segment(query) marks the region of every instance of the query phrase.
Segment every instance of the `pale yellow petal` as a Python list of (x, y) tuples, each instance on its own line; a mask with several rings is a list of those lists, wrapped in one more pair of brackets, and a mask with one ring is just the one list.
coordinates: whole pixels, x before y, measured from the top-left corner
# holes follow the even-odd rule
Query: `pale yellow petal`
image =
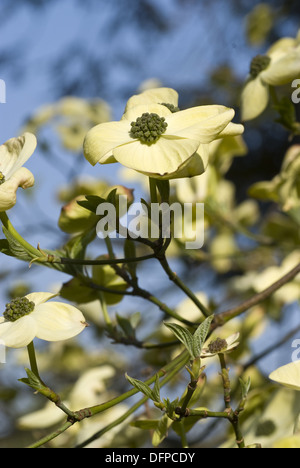
[(289, 51), (290, 49), (295, 47), (297, 41), (293, 38), (289, 37), (285, 37), (276, 41), (268, 50), (266, 55), (271, 56), (276, 56), (277, 53), (285, 53)]
[(197, 140), (199, 143), (209, 143), (216, 139), (220, 133), (224, 130), (234, 117), (234, 110), (223, 106), (199, 106), (172, 114), (165, 119), (168, 124), (165, 135), (170, 135)]
[(15, 185), (11, 186), (12, 185), (7, 182), (5, 184), (1, 185), (0, 186), (0, 212), (4, 212), (10, 210), (15, 205), (17, 200), (16, 197), (16, 191), (18, 187), (15, 187)]
[(131, 107), (123, 114), (121, 122), (122, 121), (127, 121), (131, 122), (136, 121), (137, 118), (142, 116), (142, 114), (147, 113), (154, 113), (160, 116), (161, 117), (165, 117), (169, 116), (174, 115), (166, 106), (152, 102), (154, 103), (145, 104), (141, 104), (137, 106)]
[(241, 118), (242, 122), (254, 119), (260, 115), (266, 108), (268, 104), (269, 98), (269, 87), (267, 84), (263, 83), (259, 76), (255, 79), (251, 79), (246, 83), (242, 92), (241, 99)]
[(178, 93), (174, 90), (170, 88), (163, 87), (157, 88), (149, 89), (137, 95), (132, 96), (127, 102), (125, 110), (126, 113), (130, 108), (140, 105), (145, 104), (157, 103), (160, 104), (164, 103), (173, 105), (174, 107), (178, 107)]
[(32, 342), (36, 334), (37, 329), (35, 320), (32, 317), (32, 313), (19, 319), (14, 322), (7, 322), (7, 321), (0, 323), (0, 339), (6, 347), (15, 348), (20, 348), (25, 347)]
[(13, 138), (9, 140), (0, 146), (0, 171), (5, 175), (6, 179), (9, 179), (13, 173), (20, 169), (33, 153), (36, 147), (37, 143), (36, 137), (30, 133), (23, 133), (25, 134), (17, 138)]
[(296, 390), (300, 390), (300, 361), (295, 361), (281, 367), (276, 370), (270, 374), (269, 378), (272, 380), (277, 382), (285, 386)]
[(76, 308), (68, 304), (56, 302), (50, 302), (38, 305), (31, 314), (37, 325), (36, 337), (48, 341), (59, 341), (69, 339), (81, 333), (87, 325), (83, 314)]
[(24, 189), (34, 186), (34, 177), (32, 173), (28, 169), (24, 168), (20, 168), (13, 174), (11, 178), (1, 185), (0, 186), (0, 212), (6, 211), (12, 208), (16, 203), (16, 193), (18, 188), (21, 187)]
[(220, 138), (232, 136), (238, 136), (243, 134), (244, 132), (244, 126), (240, 124), (237, 124), (230, 122), (225, 128), (218, 136), (218, 138)]
[(174, 179), (189, 178), (203, 174), (206, 171), (209, 159), (209, 145), (200, 145), (196, 153), (195, 153), (180, 166), (178, 168), (175, 172), (166, 175), (158, 178), (169, 180)]
[(185, 139), (168, 137), (163, 134), (158, 141), (151, 145), (143, 144), (137, 140), (127, 145), (120, 146), (114, 150), (114, 156), (120, 163), (129, 168), (134, 169), (145, 174), (149, 174), (162, 176), (174, 172), (188, 159), (196, 152), (199, 146), (197, 141)]
[(37, 293), (31, 293), (25, 296), (29, 301), (34, 302), (35, 306), (37, 306), (46, 302), (55, 297), (57, 297), (57, 294), (50, 293), (46, 292), (39, 292)]
[(227, 338), (226, 339), (228, 349), (231, 346), (235, 343), (236, 343), (239, 338), (240, 334), (238, 333), (236, 333), (232, 335)]
[(272, 60), (268, 68), (260, 74), (261, 79), (266, 83), (273, 86), (278, 86), (290, 83), (292, 81), (300, 76), (300, 48), (292, 50), (280, 58), (276, 60)]
[(112, 150), (120, 145), (130, 142), (132, 139), (129, 134), (131, 128), (129, 123), (121, 121), (119, 122), (108, 122), (100, 124), (92, 128), (86, 135), (83, 146), (85, 158), (93, 165), (97, 164), (98, 162), (102, 163), (115, 162), (112, 156)]

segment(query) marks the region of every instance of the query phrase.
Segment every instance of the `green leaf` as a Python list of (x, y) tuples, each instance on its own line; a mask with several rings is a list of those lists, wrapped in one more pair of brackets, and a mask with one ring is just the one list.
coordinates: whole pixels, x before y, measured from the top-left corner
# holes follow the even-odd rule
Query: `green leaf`
[[(0, 251), (4, 254), (11, 256), (23, 261), (27, 262), (31, 262), (35, 258), (34, 254), (29, 251), (22, 245), (18, 241), (4, 226), (3, 228), (3, 232), (7, 240), (2, 240), (0, 246)], [(63, 264), (59, 263), (43, 262), (43, 265), (56, 270), (70, 274), (74, 274), (74, 267), (71, 265)], [(45, 254), (55, 257), (61, 257), (64, 252), (48, 250), (44, 249)]]
[[(69, 301), (74, 302), (78, 304), (84, 304), (92, 302), (99, 299), (99, 295), (97, 291), (85, 285), (81, 282), (80, 278), (74, 278), (69, 281), (63, 284), (61, 288), (59, 293), (61, 297)], [(100, 308), (99, 311), (100, 314)]]
[(159, 402), (161, 401), (160, 394), (160, 383), (159, 376), (160, 375), (156, 374), (156, 378), (154, 387), (152, 392), (155, 400), (153, 401)]
[(170, 400), (169, 398), (164, 399), (163, 402), (165, 406), (166, 410), (166, 414), (171, 418), (173, 418), (175, 413), (175, 409), (179, 406), (179, 400), (178, 396), (175, 400), (171, 401)]
[(135, 379), (131, 377), (126, 373), (125, 375), (127, 380), (131, 383), (131, 385), (141, 392), (153, 401), (157, 401), (155, 399), (155, 395), (154, 395), (152, 390), (148, 385), (141, 381), (137, 379)]
[(77, 202), (80, 206), (95, 214), (99, 205), (102, 203), (106, 203), (106, 201), (104, 198), (94, 195), (87, 195), (86, 198), (86, 200), (78, 201)]
[(94, 240), (96, 236), (96, 232), (92, 231), (90, 231), (90, 232), (73, 237), (65, 246), (66, 251), (69, 258), (76, 259), (84, 259), (87, 246)]
[(29, 386), (35, 390), (39, 392), (43, 389), (45, 388), (45, 387), (40, 380), (30, 369), (26, 368), (25, 370), (27, 375), (27, 378), (23, 378), (18, 380)]
[(155, 430), (157, 427), (159, 423), (159, 420), (154, 420), (148, 419), (150, 420), (140, 420), (134, 421), (130, 423), (130, 426), (146, 430)]
[(39, 377), (34, 374), (30, 369), (26, 368), (25, 370), (28, 378), (23, 378), (18, 380), (32, 388), (37, 392), (44, 396), (54, 403), (56, 404), (60, 401), (60, 397), (50, 388), (43, 384)]
[(293, 207), (295, 208), (291, 208), (287, 213), (296, 223), (300, 225), (300, 209), (297, 207)]
[(198, 421), (203, 420), (203, 418), (199, 416), (190, 416), (186, 418), (185, 418), (181, 421), (180, 422), (176, 421), (173, 423), (172, 428), (176, 433), (177, 435), (181, 436), (182, 432), (182, 429), (181, 424), (183, 424), (184, 428), (184, 432), (187, 433), (194, 427), (194, 425), (198, 423)]
[(160, 420), (154, 432), (152, 439), (152, 443), (154, 447), (156, 447), (161, 444), (161, 443), (165, 438), (168, 434), (169, 429), (173, 423), (173, 421), (165, 414)]
[[(8, 243), (8, 247), (7, 254), (8, 255), (15, 257), (21, 260), (29, 262), (34, 258), (32, 254), (19, 243), (10, 233), (4, 226), (3, 228), (3, 232), (6, 238)], [(6, 245), (6, 250), (7, 248), (7, 243)]]
[(111, 191), (110, 191), (107, 197), (107, 202), (112, 203), (116, 208), (118, 200), (117, 192), (117, 188), (115, 188)]
[(120, 326), (124, 333), (126, 337), (131, 338), (135, 338), (135, 330), (132, 326), (130, 319), (121, 316), (117, 314), (116, 313), (116, 317), (118, 325)]
[(8, 256), (14, 256), (10, 250), (9, 246), (9, 242), (5, 239), (1, 239), (0, 242), (0, 252)]
[(290, 97), (284, 96), (279, 102), (278, 104), (274, 105), (274, 108), (278, 111), (279, 115), (279, 119), (274, 120), (279, 123), (289, 130), (293, 132), (297, 131), (298, 127), (297, 126), (297, 119), (296, 110), (294, 105)]
[(195, 357), (194, 355), (193, 344), (193, 338), (192, 334), (188, 330), (177, 324), (173, 323), (169, 323), (165, 322), (165, 326), (170, 329), (175, 336), (182, 342), (190, 354), (192, 359), (196, 358)]
[(210, 326), (214, 317), (212, 314), (211, 316), (207, 317), (199, 326), (195, 332), (192, 339), (193, 341), (192, 347), (193, 351), (194, 357), (199, 357), (201, 354), (203, 346), (205, 342), (210, 329)]
[(241, 386), (242, 392), (242, 398), (245, 399), (246, 399), (250, 390), (251, 384), (251, 378), (249, 377), (246, 382), (244, 381), (240, 378), (239, 381)]
[(130, 322), (133, 328), (136, 329), (139, 324), (140, 324), (141, 320), (141, 313), (139, 312), (135, 312), (137, 313), (133, 313), (130, 317)]

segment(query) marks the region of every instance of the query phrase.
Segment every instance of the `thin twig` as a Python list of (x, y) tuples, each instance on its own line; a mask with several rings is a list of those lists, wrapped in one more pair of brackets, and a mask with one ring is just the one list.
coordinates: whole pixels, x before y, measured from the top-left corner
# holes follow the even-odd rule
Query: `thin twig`
[(214, 323), (213, 324), (213, 329), (223, 325), (230, 320), (240, 315), (247, 310), (265, 300), (269, 297), (275, 292), (290, 281), (294, 279), (300, 272), (300, 262), (298, 265), (285, 275), (266, 289), (247, 300), (243, 302), (238, 306), (215, 315)]

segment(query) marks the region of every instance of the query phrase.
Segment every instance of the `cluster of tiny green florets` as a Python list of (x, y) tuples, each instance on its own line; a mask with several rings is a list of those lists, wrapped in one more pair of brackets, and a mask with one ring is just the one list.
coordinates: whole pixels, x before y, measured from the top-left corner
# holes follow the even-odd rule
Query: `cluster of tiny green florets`
[(256, 55), (252, 60), (250, 67), (250, 74), (252, 78), (256, 78), (259, 74), (269, 66), (271, 59), (269, 56), (265, 55)]
[(6, 309), (4, 313), (3, 312), (3, 316), (5, 320), (10, 322), (14, 322), (24, 316), (28, 315), (34, 310), (35, 306), (34, 302), (29, 301), (26, 297), (22, 297), (24, 298), (18, 298), (14, 299), (9, 303), (6, 305)]
[(1, 185), (5, 182), (5, 178), (4, 174), (0, 171), (0, 185)]
[(131, 129), (130, 134), (132, 138), (139, 139), (142, 143), (151, 144), (156, 142), (159, 138), (166, 130), (168, 124), (165, 122), (165, 118), (160, 116), (155, 113), (143, 113), (141, 117), (138, 117), (136, 121), (131, 122)]
[(180, 111), (179, 107), (174, 106), (173, 104), (166, 103), (162, 103), (160, 104), (166, 107), (173, 113), (179, 112)]
[(218, 338), (212, 342), (208, 345), (208, 349), (211, 354), (216, 354), (226, 350), (228, 345), (226, 340), (224, 339)]

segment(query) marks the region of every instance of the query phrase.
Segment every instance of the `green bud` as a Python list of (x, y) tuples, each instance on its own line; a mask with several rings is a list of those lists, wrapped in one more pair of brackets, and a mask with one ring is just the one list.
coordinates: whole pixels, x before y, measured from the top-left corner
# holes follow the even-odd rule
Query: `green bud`
[(85, 200), (85, 196), (83, 195), (77, 197), (61, 208), (61, 212), (58, 223), (60, 229), (64, 232), (70, 234), (74, 234), (83, 232), (94, 228), (98, 221), (98, 217), (90, 211), (80, 206), (77, 202)]

